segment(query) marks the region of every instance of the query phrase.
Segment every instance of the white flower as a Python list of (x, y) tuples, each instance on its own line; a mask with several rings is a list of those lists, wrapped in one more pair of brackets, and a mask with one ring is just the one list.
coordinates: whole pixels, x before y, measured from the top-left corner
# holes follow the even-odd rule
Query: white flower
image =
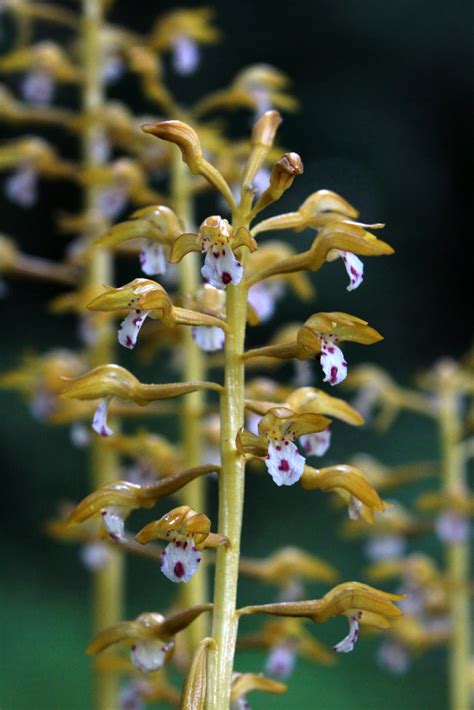
[(110, 551), (108, 546), (102, 542), (99, 541), (86, 544), (81, 547), (79, 553), (80, 558), (84, 566), (89, 571), (94, 572), (103, 568), (110, 559)]
[(347, 290), (350, 291), (354, 290), (360, 286), (363, 280), (364, 268), (363, 262), (353, 253), (339, 250), (333, 250), (337, 255), (343, 259), (345, 268), (350, 280)]
[(182, 582), (188, 582), (197, 571), (201, 558), (200, 552), (196, 549), (192, 535), (187, 537), (177, 538), (169, 543), (161, 555), (161, 571), (169, 580), (177, 583)]
[(259, 435), (258, 426), (262, 418), (262, 416), (254, 412), (250, 412), (246, 418), (246, 428), (252, 433), (258, 436)]
[(269, 281), (265, 282), (260, 282), (251, 286), (248, 292), (248, 302), (253, 308), (261, 322), (266, 322), (274, 315), (278, 299), (283, 295), (284, 287), (282, 283), (274, 281)]
[(114, 185), (101, 189), (97, 194), (95, 200), (95, 208), (105, 217), (113, 220), (118, 217), (125, 208), (128, 201), (128, 195), (126, 189), (118, 185)]
[(109, 407), (111, 398), (107, 397), (101, 400), (94, 414), (92, 425), (92, 428), (100, 435), (104, 437), (111, 436), (113, 433), (112, 429), (109, 427), (107, 422), (108, 408)]
[(122, 688), (118, 697), (118, 706), (120, 710), (145, 710), (145, 706), (141, 699), (140, 690), (140, 686), (135, 682), (131, 682)]
[(116, 542), (124, 542), (126, 541), (123, 512), (120, 507), (113, 506), (109, 506), (101, 510), (101, 515), (103, 524), (108, 533), (110, 538)]
[(146, 240), (139, 254), (139, 259), (142, 271), (147, 275), (152, 276), (166, 273), (167, 269), (167, 262), (163, 246), (151, 240)]
[(407, 649), (396, 641), (387, 639), (380, 646), (377, 652), (377, 661), (380, 667), (395, 675), (402, 675), (406, 673), (409, 668), (411, 662), (410, 655)]
[(31, 71), (24, 76), (21, 86), (21, 93), (24, 100), (29, 103), (41, 106), (46, 106), (50, 105), (53, 99), (55, 87), (54, 77), (48, 72), (44, 70), (39, 69)]
[(206, 281), (216, 288), (221, 290), (225, 289), (227, 285), (231, 283), (235, 285), (239, 283), (243, 276), (244, 270), (241, 264), (237, 260), (231, 249), (230, 244), (207, 244), (206, 255), (204, 265), (201, 270), (201, 274)]
[(87, 447), (90, 443), (90, 430), (86, 427), (84, 423), (80, 422), (76, 422), (71, 426), (70, 433), (70, 437), (71, 441), (75, 447), (79, 448), (83, 448)]
[(166, 658), (166, 654), (173, 644), (165, 644), (160, 640), (147, 640), (143, 641), (137, 640), (131, 648), (131, 660), (134, 666), (144, 673), (148, 673), (158, 670), (163, 667)]
[(30, 208), (37, 202), (38, 196), (38, 173), (32, 166), (20, 166), (15, 172), (8, 176), (5, 183), (4, 190), (6, 196), (10, 201), (19, 206), (25, 208)]
[(365, 552), (367, 556), (373, 563), (381, 560), (391, 560), (399, 558), (403, 556), (407, 542), (400, 536), (394, 535), (376, 535), (369, 538), (365, 546)]
[(268, 454), (265, 461), (267, 469), (276, 485), (280, 486), (285, 485), (287, 486), (295, 484), (301, 477), (303, 473), (305, 464), (305, 459), (299, 452), (295, 444), (289, 440), (279, 439), (270, 441), (268, 448)]
[(123, 346), (129, 349), (133, 349), (136, 344), (138, 335), (142, 326), (150, 311), (144, 311), (137, 308), (130, 312), (120, 325), (118, 331), (118, 342)]
[(299, 440), (307, 456), (322, 456), (326, 453), (330, 446), (331, 440), (331, 432), (329, 428), (323, 431), (301, 436)]
[(267, 659), (265, 666), (265, 671), (268, 675), (276, 677), (284, 680), (288, 678), (292, 675), (296, 661), (296, 650), (293, 645), (284, 642), (273, 647)]
[(362, 502), (358, 499), (351, 495), (349, 498), (348, 507), (348, 515), (351, 520), (359, 520), (362, 508)]
[(110, 55), (104, 60), (102, 67), (102, 79), (107, 86), (118, 81), (123, 76), (125, 69), (125, 65), (123, 59), (117, 55)]
[(223, 349), (225, 342), (225, 334), (221, 328), (214, 326), (196, 326), (192, 328), (192, 337), (200, 349), (207, 352), (214, 352)]
[(194, 73), (198, 66), (200, 58), (200, 52), (198, 44), (191, 38), (187, 35), (183, 34), (175, 35), (173, 42), (173, 66), (176, 72), (181, 75), (188, 75)]
[(444, 544), (463, 543), (469, 539), (470, 529), (469, 521), (467, 517), (457, 512), (448, 510), (439, 515), (435, 522), (435, 530), (438, 537)]
[(339, 653), (348, 653), (353, 650), (358, 638), (359, 630), (359, 621), (363, 613), (359, 612), (354, 616), (349, 617), (349, 632), (347, 636), (337, 644), (333, 646), (333, 650)]
[(347, 362), (341, 350), (335, 345), (334, 336), (321, 336), (321, 351), (320, 360), (321, 366), (325, 375), (324, 382), (328, 382), (333, 386), (338, 384), (346, 378), (347, 374)]

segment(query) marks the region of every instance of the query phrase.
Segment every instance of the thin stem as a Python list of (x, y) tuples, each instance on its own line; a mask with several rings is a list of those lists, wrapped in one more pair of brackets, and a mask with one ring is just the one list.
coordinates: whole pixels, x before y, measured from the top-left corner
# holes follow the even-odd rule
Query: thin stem
[(244, 421), (244, 394), (245, 374), (243, 357), (246, 322), (247, 290), (242, 282), (235, 286), (229, 286), (227, 290), (227, 320), (231, 330), (226, 336), (225, 355), (225, 386), (221, 401), (221, 453), (223, 470), (219, 478), (219, 510), (218, 531), (229, 539), (229, 546), (218, 549), (216, 557), (213, 624), (212, 635), (216, 645), (209, 653), (209, 665), (207, 703), (206, 710), (225, 710), (229, 707), (231, 682), (238, 626), (236, 611), (237, 588), (239, 569), (240, 543), (244, 498), (245, 460), (238, 455), (236, 448), (236, 436)]
[[(449, 700), (451, 710), (469, 710), (470, 688), (470, 602), (469, 564), (470, 556), (469, 541), (447, 543), (445, 548), (447, 572), (450, 585), (450, 613), (452, 629), (449, 651)], [(444, 483), (443, 488), (447, 498), (458, 497), (467, 498), (468, 494), (464, 461), (460, 444), (462, 436), (462, 424), (460, 408), (460, 396), (453, 378), (447, 378), (442, 383), (440, 389), (441, 396), (439, 421), (444, 473)]]
[[(103, 4), (101, 0), (82, 0), (83, 16), (82, 38), (83, 42), (83, 112), (100, 117), (100, 109), (104, 104), (104, 92), (102, 82), (102, 53), (101, 30), (103, 22), (102, 10)], [(113, 550), (108, 563), (94, 575), (93, 600), (93, 621), (95, 633), (119, 621), (122, 615), (123, 575), (123, 557), (119, 551)], [(94, 439), (91, 449), (91, 468), (90, 472), (92, 488), (96, 489), (105, 483), (118, 478), (118, 456), (113, 450), (100, 446), (98, 441)], [(109, 710), (117, 706), (118, 680), (117, 674), (95, 671), (94, 688), (94, 706), (96, 710)], [(95, 334), (95, 342), (88, 350), (89, 362), (91, 368), (113, 360), (113, 334), (111, 322), (102, 321)], [(112, 283), (112, 257), (104, 250), (97, 250), (92, 257), (85, 278), (85, 284)], [(99, 162), (95, 148), (103, 130), (98, 121), (90, 121), (83, 133), (83, 163), (85, 168), (95, 167)], [(95, 186), (85, 187), (85, 209), (92, 209), (94, 204)]]
[[(202, 420), (205, 404), (203, 391), (198, 391), (183, 398), (181, 414), (182, 443), (185, 467), (193, 467), (202, 463)], [(172, 170), (171, 193), (174, 210), (184, 224), (185, 231), (192, 229), (192, 200), (188, 170), (182, 160), (180, 151), (176, 148), (173, 155)], [(192, 382), (206, 379), (206, 370), (202, 351), (197, 346), (192, 337), (191, 327), (182, 328), (183, 380)], [(205, 603), (208, 599), (206, 556), (204, 555), (199, 569), (190, 581), (180, 589), (180, 603), (185, 608)], [(199, 254), (191, 253), (180, 263), (180, 289), (183, 302), (188, 295), (195, 295), (200, 283), (199, 274)], [(203, 478), (198, 478), (187, 486), (182, 501), (198, 512), (206, 513), (206, 484)], [(184, 632), (190, 657), (207, 633), (207, 619), (201, 614)]]

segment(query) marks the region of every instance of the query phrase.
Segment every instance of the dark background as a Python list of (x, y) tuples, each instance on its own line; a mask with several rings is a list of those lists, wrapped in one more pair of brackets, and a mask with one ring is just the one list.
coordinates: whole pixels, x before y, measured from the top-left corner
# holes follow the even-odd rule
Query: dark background
[[(395, 257), (365, 261), (366, 281), (354, 294), (345, 290), (347, 278), (341, 263), (327, 265), (315, 278), (318, 294), (317, 310), (342, 310), (365, 318), (385, 335), (385, 340), (369, 350), (356, 346), (348, 348), (350, 365), (368, 359), (384, 366), (404, 384), (442, 355), (461, 356), (471, 344), (472, 318), (468, 313), (471, 275), (472, 113), (472, 3), (458, 2), (319, 0), (280, 5), (264, 2), (214, 3), (225, 41), (204, 50), (200, 73), (188, 79), (175, 79), (170, 68), (166, 76), (182, 102), (191, 102), (204, 93), (226, 85), (243, 66), (257, 62), (271, 63), (289, 75), (302, 110), (285, 118), (279, 142), (303, 156), (305, 171), (278, 207), (284, 210), (296, 208), (308, 194), (321, 187), (335, 190), (360, 209), (362, 221), (385, 221), (384, 239), (395, 247)], [(84, 710), (88, 708), (87, 661), (82, 652), (88, 638), (88, 576), (77, 561), (77, 549), (59, 546), (46, 539), (40, 528), (60, 498), (78, 498), (88, 493), (84, 455), (70, 447), (67, 429), (53, 429), (32, 420), (16, 394), (0, 392), (0, 433), (2, 453), (2, 489), (1, 540), (3, 564), (0, 704), (3, 710)], [(251, 697), (253, 708), (352, 708), (445, 708), (444, 651), (434, 651), (415, 661), (409, 673), (398, 680), (377, 669), (373, 659), (378, 640), (363, 638), (354, 653), (340, 658), (337, 668), (326, 669), (299, 662), (286, 698)], [(268, 478), (250, 473), (243, 540), (244, 554), (266, 555), (282, 544), (299, 544), (338, 566), (344, 579), (363, 578), (363, 557), (357, 544), (340, 541), (337, 530), (342, 517), (322, 495), (273, 488)], [(76, 343), (73, 319), (52, 319), (46, 312), (47, 300), (57, 292), (50, 287), (11, 282), (8, 295), (0, 304), (3, 325), (0, 370), (11, 368), (25, 350), (43, 351)], [(428, 423), (406, 415), (384, 436), (337, 427), (328, 462), (339, 462), (358, 450), (369, 451), (391, 465), (438, 456), (435, 433)], [(41, 205), (25, 212), (1, 199), (1, 231), (16, 236), (25, 251), (59, 257), (65, 244), (52, 226), (54, 212), (78, 208), (76, 191), (65, 183), (41, 183)], [(128, 617), (156, 605), (161, 611), (174, 591), (148, 563), (130, 563)], [(110, 18), (145, 33), (156, 14), (178, 5), (168, 2), (127, 2), (119, 0)], [(251, 334), (252, 342), (259, 342), (286, 318), (304, 318), (316, 309), (288, 300), (267, 329)], [(111, 95), (133, 103), (139, 113), (151, 108), (138, 97), (134, 80), (129, 76)], [(346, 634), (344, 621), (336, 620), (316, 629), (318, 637), (332, 644)], [(242, 583), (241, 602), (270, 600), (273, 590)], [(78, 150), (71, 136), (45, 132), (64, 156)], [(239, 654), (237, 670), (262, 670), (262, 654)], [(230, 121), (230, 132), (241, 137), (249, 128), (248, 116), (239, 114)], [(427, 536), (414, 542), (411, 549), (437, 549)], [(58, 98), (71, 105), (76, 100), (74, 90), (62, 89)], [(302, 248), (310, 244), (311, 234), (295, 235)], [(121, 362), (138, 373), (133, 358), (126, 353)], [(159, 423), (161, 431), (172, 433), (173, 422)], [(5, 138), (18, 134), (7, 126), (1, 126)], [(412, 498), (420, 489), (413, 486), (401, 499)], [(326, 590), (317, 586), (309, 590), (314, 596)], [(142, 377), (153, 378), (153, 365)]]

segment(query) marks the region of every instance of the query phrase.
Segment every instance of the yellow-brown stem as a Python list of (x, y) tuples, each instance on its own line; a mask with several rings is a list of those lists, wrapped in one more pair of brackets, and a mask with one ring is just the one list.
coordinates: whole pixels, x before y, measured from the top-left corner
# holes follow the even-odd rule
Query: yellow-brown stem
[(226, 335), (225, 356), (225, 387), (221, 399), (221, 453), (223, 470), (219, 477), (219, 509), (218, 532), (228, 537), (230, 544), (217, 550), (215, 576), (213, 624), (212, 635), (216, 645), (209, 653), (208, 688), (206, 710), (225, 710), (229, 707), (231, 682), (238, 625), (238, 618), (236, 614), (236, 604), (244, 494), (245, 460), (238, 455), (236, 448), (236, 436), (244, 421), (244, 396), (245, 374), (243, 357), (246, 321), (247, 295), (245, 286), (243, 282), (236, 286), (229, 286), (227, 290), (227, 318), (231, 331)]
[[(99, 116), (104, 100), (102, 81), (102, 52), (101, 31), (103, 20), (102, 12), (103, 4), (101, 0), (83, 0), (83, 26), (82, 30), (83, 52), (83, 111)], [(108, 563), (95, 574), (93, 589), (93, 614), (94, 634), (122, 618), (123, 571), (123, 558), (119, 551), (112, 550)], [(98, 441), (94, 440), (91, 453), (91, 487), (95, 489), (108, 482), (118, 478), (118, 455), (112, 450), (101, 447)], [(96, 671), (94, 681), (94, 710), (110, 710), (117, 706), (118, 678), (115, 674)], [(113, 358), (113, 347), (114, 335), (111, 324), (104, 321), (95, 333), (94, 345), (89, 348), (89, 365), (93, 367), (110, 362)], [(92, 258), (85, 277), (85, 284), (112, 283), (112, 257), (105, 251), (98, 250)], [(91, 168), (98, 164), (97, 149), (97, 141), (101, 139), (103, 130), (99, 122), (91, 120), (83, 134), (83, 168)], [(92, 209), (95, 195), (95, 187), (85, 187), (85, 209)]]
[[(449, 652), (449, 698), (451, 710), (468, 710), (470, 702), (470, 651), (471, 635), (469, 567), (469, 541), (448, 543), (445, 548), (447, 573), (450, 584), (450, 612), (452, 628)], [(464, 497), (468, 496), (461, 445), (462, 425), (460, 410), (460, 394), (456, 389), (456, 384), (453, 378), (448, 378), (441, 384), (440, 412), (439, 421), (444, 474), (444, 490), (447, 498), (456, 497)]]
[[(202, 463), (202, 419), (205, 405), (203, 392), (195, 392), (183, 398), (181, 412), (181, 431), (185, 467), (193, 467)], [(192, 199), (188, 169), (182, 160), (179, 148), (174, 148), (172, 170), (171, 193), (174, 210), (178, 217), (183, 223), (185, 231), (193, 228)], [(183, 380), (193, 382), (205, 379), (206, 370), (202, 351), (197, 347), (192, 337), (191, 327), (182, 327), (182, 336)], [(190, 582), (182, 586), (180, 597), (180, 603), (184, 608), (202, 604), (208, 600), (208, 591), (206, 577), (206, 555), (203, 555), (200, 567)], [(180, 263), (180, 289), (183, 302), (188, 295), (194, 296), (200, 283), (199, 272), (199, 254), (191, 253)], [(198, 478), (187, 486), (181, 497), (183, 503), (202, 513), (206, 513), (206, 484), (204, 478)], [(187, 650), (190, 657), (207, 633), (207, 618), (201, 614), (185, 631)]]

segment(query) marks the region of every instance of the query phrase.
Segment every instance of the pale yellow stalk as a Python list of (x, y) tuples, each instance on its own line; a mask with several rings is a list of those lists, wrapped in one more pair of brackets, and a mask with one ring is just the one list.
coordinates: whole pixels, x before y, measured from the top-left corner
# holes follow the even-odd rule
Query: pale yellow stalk
[[(221, 440), (222, 472), (219, 477), (219, 508), (218, 527), (219, 533), (227, 537), (230, 545), (218, 548), (216, 557), (212, 637), (216, 645), (209, 652), (209, 666), (206, 710), (225, 710), (229, 707), (234, 658), (238, 627), (236, 609), (241, 533), (244, 498), (245, 461), (236, 451), (236, 436), (244, 421), (244, 396), (245, 374), (243, 357), (247, 310), (247, 289), (243, 281), (237, 285), (228, 287), (226, 313), (230, 331), (226, 334), (225, 349), (225, 376), (224, 391), (221, 397)], [(235, 230), (242, 225), (234, 225)]]
[[(447, 543), (445, 547), (446, 559), (446, 569), (449, 582), (449, 597), (452, 632), (449, 649), (449, 700), (451, 710), (468, 710), (470, 705), (470, 654), (471, 632), (469, 564), (470, 558), (470, 547), (468, 541)], [(461, 445), (462, 429), (460, 393), (457, 389), (455, 377), (442, 378), (440, 393), (439, 425), (444, 478), (443, 489), (447, 498), (457, 497), (462, 499), (468, 497), (465, 466)]]
[[(202, 464), (202, 423), (204, 404), (204, 392), (195, 392), (183, 398), (181, 412), (181, 437), (185, 468), (193, 467)], [(171, 194), (174, 211), (183, 223), (185, 232), (193, 228), (192, 199), (190, 192), (190, 180), (187, 167), (182, 161), (180, 151), (174, 147), (171, 175)], [(184, 381), (203, 381), (207, 375), (203, 354), (194, 341), (191, 328), (182, 328), (181, 354), (182, 358), (182, 376)], [(200, 567), (193, 577), (180, 591), (180, 605), (186, 608), (208, 602), (208, 588), (206, 576), (205, 554), (203, 556)], [(199, 270), (200, 266), (199, 254), (191, 253), (181, 262), (179, 274), (181, 295), (183, 299), (190, 295), (194, 296), (201, 282)], [(199, 512), (206, 513), (206, 486), (204, 478), (199, 478), (189, 484), (183, 494), (183, 502)], [(184, 632), (187, 643), (187, 650), (190, 657), (207, 633), (207, 619), (202, 614)]]
[[(103, 5), (102, 0), (83, 0), (83, 26), (82, 30), (83, 52), (83, 111), (100, 115), (99, 109), (105, 103), (102, 81), (101, 29), (103, 21), (102, 11)], [(111, 550), (110, 559), (105, 566), (94, 575), (93, 598), (93, 627), (94, 634), (122, 619), (123, 573), (123, 556), (117, 551)], [(101, 446), (98, 440), (94, 439), (91, 448), (91, 486), (93, 490), (110, 481), (118, 478), (118, 457), (112, 449)], [(93, 700), (95, 710), (112, 710), (117, 707), (118, 678), (115, 674), (101, 672), (95, 670)], [(114, 334), (111, 323), (104, 321), (95, 332), (95, 344), (89, 348), (89, 363), (91, 367), (113, 361), (113, 350)], [(96, 250), (84, 277), (87, 284), (112, 283), (112, 257), (107, 251)], [(99, 123), (90, 121), (83, 134), (83, 166), (87, 169), (98, 164), (96, 146), (97, 140), (101, 138), (102, 128)], [(85, 209), (91, 209), (94, 202), (94, 187), (86, 187), (85, 192)]]

